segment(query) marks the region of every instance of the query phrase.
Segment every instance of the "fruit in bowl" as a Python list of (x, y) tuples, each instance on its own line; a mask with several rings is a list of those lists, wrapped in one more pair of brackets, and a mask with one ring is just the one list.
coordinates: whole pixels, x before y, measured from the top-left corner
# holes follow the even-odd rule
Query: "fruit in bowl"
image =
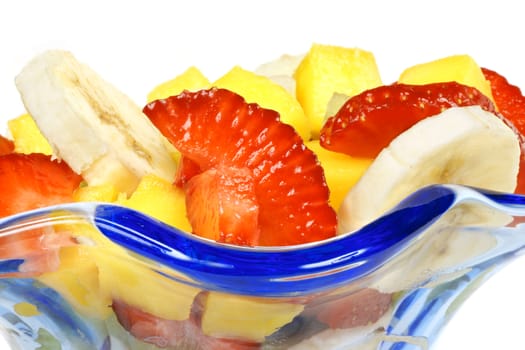
[[(37, 311), (45, 306), (41, 296), (58, 295), (57, 304), (66, 305), (85, 336), (75, 338), (77, 348), (140, 348), (148, 346), (188, 349), (319, 348), (319, 344), (362, 348), (399, 337), (402, 342), (415, 341), (412, 333), (396, 333), (395, 322), (414, 292), (431, 288), (429, 271), (456, 271), (459, 264), (491, 250), (492, 239), (482, 235), (464, 252), (466, 234), (461, 227), (470, 221), (493, 229), (510, 223), (508, 212), (498, 215), (472, 203), (438, 205), (452, 194), (477, 197), (466, 189), (432, 186), (424, 197), (416, 193), (425, 186), (449, 182), (512, 194), (520, 178), (521, 105), (508, 103), (509, 99), (523, 101), (520, 91), (495, 72), (480, 68), (469, 56), (454, 56), (408, 68), (394, 84), (383, 85), (373, 55), (360, 49), (317, 45), (295, 60), (277, 61), (266, 65), (264, 75), (236, 67), (211, 84), (195, 67), (151, 91), (148, 104), (141, 108), (68, 52), (52, 50), (33, 58), (15, 80), (28, 113), (9, 122), (12, 139), (3, 138), (0, 160), (4, 226), (10, 233), (0, 239), (5, 276), (15, 281), (5, 287), (7, 291), (23, 289)], [(40, 312), (21, 311), (19, 298), (8, 294), (16, 319), (26, 322)], [(423, 229), (442, 231), (455, 224), (459, 229), (438, 238), (416, 239)], [(62, 341), (54, 321), (45, 320), (51, 324), (47, 336)], [(404, 198), (411, 198), (402, 210), (390, 212)], [(445, 215), (440, 208), (457, 205), (454, 215)], [(484, 201), (506, 204), (503, 200), (486, 194)], [(27, 215), (43, 224), (27, 221), (25, 212), (38, 208), (45, 208)], [(23, 232), (11, 231), (21, 221)]]

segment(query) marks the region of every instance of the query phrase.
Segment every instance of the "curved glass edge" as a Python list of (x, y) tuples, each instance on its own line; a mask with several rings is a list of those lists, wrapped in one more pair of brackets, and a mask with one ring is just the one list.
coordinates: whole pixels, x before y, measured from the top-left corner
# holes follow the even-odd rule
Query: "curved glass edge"
[[(356, 338), (348, 337), (352, 330), (330, 328), (299, 315), (265, 340), (265, 348), (278, 349), (283, 340), (293, 349), (307, 347), (310, 334), (314, 342), (338, 339), (335, 348), (364, 349), (364, 343), (371, 344), (370, 349), (395, 350), (429, 349), (441, 330), (465, 299), (502, 266), (518, 256), (525, 245), (525, 197), (451, 185), (438, 185), (422, 189), (407, 198), (394, 209), (362, 229), (318, 243), (278, 248), (249, 248), (218, 244), (178, 230), (131, 209), (104, 203), (79, 203), (56, 206), (24, 213), (0, 220), (0, 238), (37, 228), (66, 223), (91, 223), (106, 237), (138, 258), (153, 272), (163, 274), (182, 283), (192, 284), (199, 289), (266, 298), (282, 297), (286, 300), (301, 300), (322, 291), (336, 301), (364, 290), (376, 290), (392, 298), (382, 318)], [(69, 342), (74, 348), (119, 349), (119, 342), (131, 341), (115, 318), (99, 319), (79, 315), (60, 294), (30, 278), (0, 278), (0, 327), (13, 333), (14, 345), (22, 349), (35, 349), (47, 342)], [(43, 312), (29, 324), (12, 312), (14, 305), (25, 301), (39, 305)], [(3, 272), (16, 272), (23, 261), (14, 259), (1, 266)], [(316, 310), (317, 302), (305, 302), (308, 310)], [(64, 319), (68, 326), (63, 328)]]
[[(100, 203), (75, 203), (51, 207), (24, 213), (0, 220), (0, 235), (7, 231), (11, 233), (24, 228), (17, 227), (29, 219), (39, 217), (47, 213), (62, 211), (69, 212), (90, 219), (101, 233), (115, 243), (134, 253), (175, 270), (204, 289), (257, 296), (295, 296), (339, 287), (360, 279), (377, 270), (409, 247), (435, 222), (452, 209), (464, 203), (474, 202), (512, 216), (525, 216), (525, 197), (517, 195), (500, 193), (454, 185), (434, 185), (421, 189), (408, 197), (392, 210), (363, 228), (322, 242), (294, 246), (267, 248), (237, 247), (209, 241), (174, 228), (144, 214), (122, 206)], [(493, 251), (481, 259), (488, 260), (501, 252)], [(74, 217), (65, 217), (61, 220), (74, 220)], [(462, 266), (477, 263), (465, 261)], [(516, 247), (505, 247), (511, 250)]]
[(143, 256), (170, 267), (201, 283), (200, 288), (260, 296), (273, 296), (296, 295), (345, 285), (372, 272), (387, 262), (450, 208), (454, 205), (456, 198), (455, 190), (439, 186), (416, 193), (407, 199), (395, 210), (358, 231), (318, 243), (274, 248), (252, 248), (228, 246), (200, 239), (160, 223), (139, 213), (125, 208), (103, 205), (96, 207), (95, 224), (105, 236), (122, 246)]
[[(312, 244), (266, 249), (243, 248), (224, 245), (200, 239), (159, 223), (141, 214), (124, 208), (103, 205), (96, 207), (95, 224), (103, 234), (118, 244), (145, 257), (172, 268), (199, 282), (206, 289), (262, 296), (274, 296), (295, 295), (342, 286), (371, 274), (406, 249), (435, 222), (455, 207), (468, 202), (475, 202), (509, 215), (518, 216), (525, 215), (525, 198), (517, 195), (499, 193), (452, 185), (435, 185), (420, 190), (408, 197), (392, 210), (363, 228), (325, 241)], [(475, 224), (483, 226), (484, 222)], [(482, 258), (489, 259), (490, 255)]]

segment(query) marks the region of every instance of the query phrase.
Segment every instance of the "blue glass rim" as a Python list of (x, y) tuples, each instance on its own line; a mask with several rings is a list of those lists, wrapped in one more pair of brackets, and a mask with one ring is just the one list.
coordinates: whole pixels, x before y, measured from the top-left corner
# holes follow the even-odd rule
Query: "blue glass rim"
[[(169, 277), (200, 288), (238, 294), (269, 297), (298, 296), (347, 285), (374, 272), (403, 250), (416, 238), (445, 213), (460, 202), (476, 201), (513, 215), (524, 215), (525, 196), (494, 192), (453, 185), (432, 185), (410, 195), (392, 210), (361, 229), (320, 242), (294, 246), (272, 247), (242, 247), (216, 243), (177, 229), (137, 211), (121, 206), (105, 203), (73, 203), (44, 208), (20, 214), (0, 220), (0, 232), (9, 230), (16, 223), (59, 210), (87, 217), (101, 233), (115, 243), (136, 254), (172, 269), (178, 273)], [(187, 278), (173, 277), (182, 274)]]

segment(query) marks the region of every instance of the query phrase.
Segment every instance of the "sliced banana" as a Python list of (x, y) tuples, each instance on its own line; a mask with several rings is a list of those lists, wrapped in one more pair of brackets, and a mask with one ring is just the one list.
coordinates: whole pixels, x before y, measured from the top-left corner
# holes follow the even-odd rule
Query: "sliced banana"
[(285, 54), (276, 59), (266, 63), (262, 64), (255, 69), (255, 73), (267, 77), (276, 83), (282, 86), (293, 96), (295, 96), (295, 91), (296, 83), (294, 77), (295, 70), (299, 64), (304, 58), (305, 54), (293, 55)]
[(305, 53), (295, 55), (285, 54), (271, 61), (262, 64), (257, 67), (255, 71), (258, 74), (269, 76), (293, 76), (298, 65), (304, 58), (306, 54)]
[(477, 187), (499, 191), (512, 192), (516, 186), (519, 167), (520, 147), (517, 135), (496, 116), (476, 106), (451, 108), (435, 116), (422, 120), (393, 140), (390, 145), (380, 153), (362, 177), (346, 196), (339, 210), (339, 232), (344, 233), (357, 229), (379, 217), (411, 193), (427, 185), (441, 183), (451, 183)]
[(56, 157), (65, 161), (73, 170), (82, 175), (89, 185), (113, 183), (119, 190), (130, 193), (136, 186), (140, 178), (146, 174), (152, 173), (171, 181), (176, 171), (176, 163), (173, 157), (175, 150), (129, 97), (104, 80), (89, 67), (79, 62), (69, 51), (51, 50), (40, 54), (27, 64), (16, 78), (15, 82), (26, 108), (51, 146)]

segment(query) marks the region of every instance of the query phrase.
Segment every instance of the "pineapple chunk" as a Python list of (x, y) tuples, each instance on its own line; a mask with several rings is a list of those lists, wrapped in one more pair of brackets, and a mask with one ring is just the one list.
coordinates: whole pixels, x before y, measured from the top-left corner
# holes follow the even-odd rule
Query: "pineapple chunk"
[(119, 201), (119, 203), (149, 215), (177, 228), (189, 232), (193, 231), (186, 215), (186, 208), (184, 191), (165, 180), (155, 175), (151, 174), (143, 177), (135, 191), (131, 194), (130, 198)]
[(148, 94), (147, 99), (148, 103), (158, 99), (162, 99), (179, 94), (184, 90), (188, 90), (192, 91), (207, 88), (211, 85), (209, 81), (197, 68), (192, 66), (183, 73), (168, 81), (162, 83), (157, 86)]
[(455, 81), (462, 84), (476, 88), (485, 95), (492, 99), (490, 83), (486, 80), (481, 69), (474, 59), (468, 55), (454, 55), (428, 62), (415, 65), (404, 70), (401, 74), (398, 81), (400, 83), (421, 85), (426, 84), (440, 82)]
[[(41, 275), (40, 280), (58, 291), (84, 314), (104, 318), (112, 311), (110, 307), (112, 300), (118, 299), (143, 311), (170, 320), (183, 320), (188, 318), (194, 298), (201, 290), (176, 282), (167, 276), (173, 273), (160, 266), (151, 267), (140, 260), (128, 254), (125, 249), (115, 244), (86, 222), (85, 226), (79, 223), (61, 226), (61, 229), (74, 233), (77, 240), (93, 244), (62, 248), (60, 257), (61, 264), (59, 270)], [(128, 200), (122, 193), (117, 193), (114, 187), (109, 185), (81, 187), (75, 194), (75, 199), (81, 201), (107, 201), (127, 205), (183, 229), (185, 224), (189, 227), (185, 215), (183, 194), (181, 190), (154, 175), (146, 175)], [(171, 301), (167, 305), (166, 300)]]
[(347, 193), (355, 184), (373, 161), (373, 159), (352, 157), (341, 153), (331, 151), (326, 149), (320, 145), (318, 140), (312, 140), (305, 145), (316, 154), (324, 170), (325, 176), (330, 192), (330, 204), (337, 212)]
[(160, 266), (153, 268), (130, 256), (116, 251), (103, 252), (99, 250), (96, 258), (99, 269), (99, 278), (101, 295), (108, 295), (114, 300), (118, 300), (158, 317), (170, 320), (185, 320), (189, 318), (194, 299), (200, 290), (194, 287), (177, 282), (163, 274), (169, 275), (169, 271), (164, 271)]
[(74, 246), (65, 247), (60, 250), (60, 267), (55, 271), (45, 273), (38, 277), (38, 280), (54, 289), (75, 308), (85, 315), (101, 319), (104, 319), (111, 314), (111, 301), (108, 293), (101, 293), (99, 286), (99, 271), (94, 258), (94, 251), (101, 247), (91, 246), (76, 245)]
[(204, 313), (202, 319), (202, 328), (204, 333), (211, 336), (229, 338), (233, 337), (258, 342), (262, 342), (266, 336), (270, 335), (283, 326), (287, 324), (304, 309), (304, 305), (275, 301), (268, 301), (258, 300), (254, 298), (225, 294), (217, 292), (210, 292), (205, 301)]
[(33, 119), (29, 114), (24, 114), (16, 118), (8, 121), (8, 127), (13, 139), (15, 146), (15, 152), (27, 154), (34, 153), (42, 153), (48, 155), (52, 155), (52, 148), (41, 133)]
[(191, 226), (186, 215), (185, 195), (183, 190), (173, 185), (169, 182), (153, 174), (148, 174), (141, 179), (137, 187), (128, 199), (124, 193), (118, 192), (116, 188), (110, 184), (91, 186), (85, 186), (78, 188), (74, 194), (74, 200), (81, 202), (92, 202), (90, 201), (116, 203), (137, 210), (184, 231), (191, 232)]
[(274, 110), (279, 112), (281, 121), (294, 127), (298, 134), (305, 140), (310, 140), (310, 124), (300, 104), (284, 87), (267, 77), (253, 73), (237, 66), (236, 66), (217, 80), (213, 85), (218, 87), (227, 89), (240, 95), (249, 103), (256, 103), (265, 108)]
[(119, 196), (119, 192), (115, 186), (111, 184), (105, 184), (103, 185), (96, 185), (82, 186), (77, 189), (73, 195), (73, 199), (78, 202), (112, 202), (116, 201)]
[(343, 47), (314, 44), (299, 65), (295, 73), (296, 85), (296, 95), (311, 123), (313, 138), (318, 138), (320, 130), (325, 119), (327, 104), (335, 93), (351, 96), (358, 94), (365, 90), (382, 85), (379, 72), (373, 53), (356, 48), (343, 48)]

